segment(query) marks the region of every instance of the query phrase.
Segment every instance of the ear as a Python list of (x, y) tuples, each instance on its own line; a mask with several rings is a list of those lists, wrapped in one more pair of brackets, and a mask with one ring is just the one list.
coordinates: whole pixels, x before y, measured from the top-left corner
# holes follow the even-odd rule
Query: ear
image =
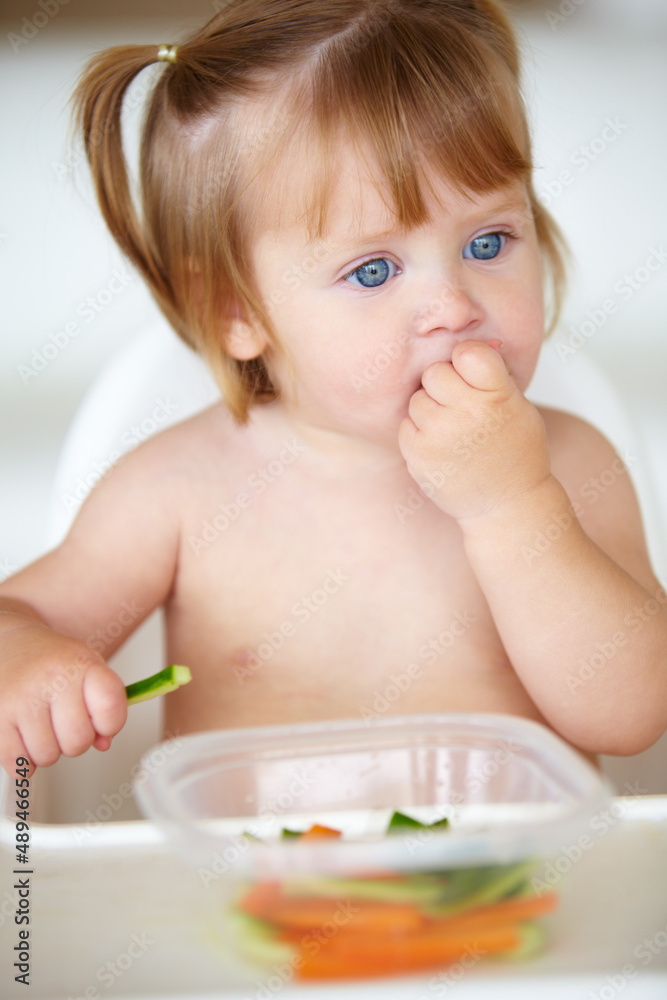
[(237, 360), (249, 360), (259, 357), (264, 351), (268, 345), (268, 339), (263, 332), (240, 317), (236, 315), (231, 321), (225, 336), (225, 346), (229, 355)]
[[(245, 319), (241, 308), (238, 302), (234, 300), (232, 306), (230, 321), (225, 325), (224, 340), (225, 351), (235, 360), (250, 360), (260, 356), (268, 345), (268, 339), (262, 331), (252, 326)], [(199, 304), (203, 299), (202, 278), (202, 270), (193, 256), (185, 259), (185, 272), (190, 290)]]

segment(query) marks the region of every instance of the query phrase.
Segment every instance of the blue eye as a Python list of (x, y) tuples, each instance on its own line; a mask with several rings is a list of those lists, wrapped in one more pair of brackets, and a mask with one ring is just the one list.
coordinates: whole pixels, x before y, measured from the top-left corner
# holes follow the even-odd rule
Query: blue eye
[[(346, 280), (358, 287), (369, 288), (375, 288), (384, 284), (389, 278), (394, 276), (397, 272), (397, 267), (390, 260), (383, 258), (380, 258), (368, 261), (357, 268), (346, 276)], [(356, 282), (350, 279), (357, 278)]]
[(491, 260), (498, 256), (505, 244), (506, 236), (502, 233), (489, 233), (475, 238), (464, 248), (463, 257), (468, 259), (483, 260), (481, 261)]

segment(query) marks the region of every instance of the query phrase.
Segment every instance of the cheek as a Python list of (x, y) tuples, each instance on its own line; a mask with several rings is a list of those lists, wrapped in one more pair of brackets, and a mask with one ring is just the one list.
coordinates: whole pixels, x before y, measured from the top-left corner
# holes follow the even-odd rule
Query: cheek
[(306, 336), (292, 339), (288, 348), (293, 372), (301, 393), (306, 393), (303, 398), (322, 401), (324, 392), (329, 403), (336, 399), (344, 399), (353, 392), (351, 373), (355, 370), (355, 362), (348, 345), (329, 337), (326, 325), (319, 323), (308, 330)]
[(541, 291), (540, 294), (525, 296), (508, 317), (505, 329), (507, 333), (508, 355), (507, 359), (510, 370), (520, 389), (525, 392), (534, 373), (544, 339), (544, 307)]
[(373, 316), (372, 321), (362, 322), (358, 325), (355, 347), (351, 353), (349, 370), (356, 388), (368, 395), (390, 394), (401, 390), (415, 365), (415, 321), (399, 303), (394, 301), (392, 307), (382, 311), (381, 317)]
[(411, 360), (407, 336), (394, 337), (387, 336), (363, 352), (349, 372), (349, 384), (353, 391), (354, 404), (359, 405), (391, 405), (404, 401), (411, 395), (415, 388), (416, 369), (419, 368), (419, 378), (425, 365), (418, 365)]
[(486, 300), (487, 315), (494, 333), (504, 344), (502, 354), (515, 379), (522, 386), (531, 378), (544, 338), (544, 308), (541, 282), (539, 276), (535, 281), (534, 265), (529, 261), (519, 280), (503, 280), (494, 287), (493, 296)]
[(406, 332), (395, 333), (396, 323), (367, 321), (357, 316), (347, 318), (344, 314), (330, 323), (320, 321), (314, 334), (315, 342), (302, 343), (300, 368), (305, 376), (315, 371), (327, 379), (331, 388), (335, 387), (339, 394), (356, 401), (385, 393), (399, 386), (405, 377), (409, 338)]
[(532, 331), (543, 322), (543, 293), (541, 275), (536, 262), (528, 261), (524, 266), (518, 267), (515, 277), (499, 281), (494, 288), (492, 310), (497, 317), (501, 317), (503, 323), (515, 327), (516, 335), (525, 336), (527, 331)]

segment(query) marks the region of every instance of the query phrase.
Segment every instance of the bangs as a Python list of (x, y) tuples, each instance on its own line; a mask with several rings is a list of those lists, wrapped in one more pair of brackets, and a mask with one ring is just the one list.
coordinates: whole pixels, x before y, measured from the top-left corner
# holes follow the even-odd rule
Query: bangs
[(325, 43), (310, 61), (300, 84), (292, 93), (290, 119), (315, 135), (318, 150), (314, 197), (310, 214), (312, 235), (322, 238), (326, 228), (327, 207), (332, 183), (337, 180), (337, 157), (341, 136), (348, 139), (356, 153), (380, 169), (379, 185), (387, 192), (398, 223), (407, 229), (423, 224), (428, 218), (425, 190), (434, 195), (428, 176), (442, 177), (463, 194), (480, 194), (521, 181), (528, 184), (531, 174), (530, 143), (517, 81), (507, 61), (465, 24), (449, 22), (445, 32), (438, 18), (393, 18), (379, 27), (366, 20)]
[[(262, 233), (296, 225), (304, 227), (312, 243), (326, 241), (329, 205), (356, 180), (343, 167), (350, 152), (376, 187), (394, 226), (409, 230), (429, 222), (429, 207), (442, 198), (443, 182), (467, 198), (522, 184), (536, 229), (548, 290), (553, 293), (551, 328), (557, 319), (565, 282), (564, 245), (554, 221), (534, 196), (530, 139), (519, 83), (519, 58), (511, 22), (496, 0), (230, 0), (202, 31), (180, 45), (177, 63), (157, 79), (143, 133), (141, 176), (143, 220), (134, 218), (126, 179), (117, 191), (106, 191), (110, 174), (105, 165), (123, 158), (114, 144), (121, 130), (108, 133), (112, 149), (99, 158), (101, 203), (113, 207), (112, 230), (145, 276), (163, 312), (183, 339), (205, 355), (219, 376), (229, 408), (240, 421), (247, 419), (249, 405), (276, 398), (265, 357), (242, 361), (229, 354), (226, 339), (235, 317), (264, 330), (275, 353), (283, 351), (271, 321), (272, 301), (262, 301), (253, 267), (253, 245)], [(98, 72), (111, 102), (119, 95), (104, 63)], [(154, 47), (138, 63), (129, 49), (128, 65), (133, 72), (154, 61)]]

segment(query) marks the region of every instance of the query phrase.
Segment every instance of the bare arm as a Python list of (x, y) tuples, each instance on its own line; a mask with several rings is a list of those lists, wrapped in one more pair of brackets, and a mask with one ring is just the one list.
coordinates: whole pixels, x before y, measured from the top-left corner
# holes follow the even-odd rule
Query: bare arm
[[(567, 739), (588, 752), (634, 754), (653, 744), (667, 728), (667, 597), (650, 569), (636, 499), (618, 458), (603, 437), (582, 422), (562, 416), (561, 431), (569, 432), (569, 444), (551, 463), (544, 420), (510, 380), (499, 357), (487, 346), (468, 342), (457, 347), (452, 364), (432, 366), (424, 375), (425, 390), (415, 395), (400, 441), (411, 471), (418, 481), (448, 458), (457, 469), (433, 499), (461, 525), (468, 557), (487, 599), (506, 651), (524, 686), (548, 721)], [(616, 469), (617, 481), (591, 504), (582, 489), (594, 474)], [(473, 428), (485, 428), (489, 433), (476, 435), (480, 445), (463, 458), (460, 441), (469, 440)], [(549, 424), (560, 418), (546, 415)]]
[(92, 746), (105, 750), (125, 722), (127, 708), (123, 682), (106, 664), (106, 660), (169, 593), (175, 573), (179, 530), (173, 497), (178, 488), (168, 470), (163, 441), (150, 442), (127, 457), (89, 496), (63, 544), (0, 585), (0, 686), (3, 693), (0, 711), (0, 763), (7, 769), (19, 755), (26, 754), (35, 765), (51, 765), (62, 753), (74, 757)]

